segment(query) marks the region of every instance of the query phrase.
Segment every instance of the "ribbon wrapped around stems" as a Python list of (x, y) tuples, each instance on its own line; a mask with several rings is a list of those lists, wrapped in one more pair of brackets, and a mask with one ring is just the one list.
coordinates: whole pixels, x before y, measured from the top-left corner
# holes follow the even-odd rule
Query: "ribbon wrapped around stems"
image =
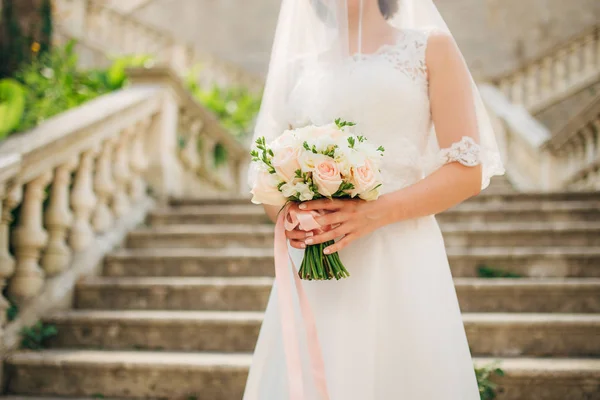
[[(324, 362), (316, 328), (316, 323), (307, 297), (293, 261), (289, 255), (285, 230), (293, 230), (299, 223), (303, 230), (322, 229), (314, 218), (318, 213), (291, 211), (287, 205), (279, 214), (275, 229), (274, 251), (276, 283), (278, 288), (278, 300), (282, 326), (282, 336), (287, 369), (290, 394), (289, 400), (310, 400), (305, 397), (299, 343), (297, 335), (301, 330), (296, 329), (292, 287), (291, 280), (294, 280), (299, 300), (301, 315), (301, 319), (307, 338), (307, 345), (314, 383), (321, 400), (329, 400), (329, 396), (326, 383)], [(288, 259), (291, 264), (293, 273), (291, 277)]]

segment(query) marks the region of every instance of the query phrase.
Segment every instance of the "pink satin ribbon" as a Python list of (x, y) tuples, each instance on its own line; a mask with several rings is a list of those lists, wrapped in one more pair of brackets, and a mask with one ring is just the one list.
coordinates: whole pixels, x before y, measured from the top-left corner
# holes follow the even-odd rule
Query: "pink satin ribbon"
[(307, 297), (293, 261), (289, 255), (285, 230), (293, 230), (299, 225), (302, 230), (317, 230), (321, 228), (314, 218), (320, 214), (316, 212), (297, 212), (285, 207), (279, 214), (275, 229), (275, 237), (274, 250), (276, 281), (278, 289), (278, 299), (282, 325), (283, 342), (287, 368), (290, 394), (289, 400), (313, 400), (305, 397), (304, 390), (304, 380), (302, 374), (302, 365), (297, 334), (300, 330), (296, 329), (292, 287), (288, 259), (292, 265), (293, 277), (298, 295), (303, 325), (307, 338), (307, 345), (313, 379), (321, 400), (330, 400), (327, 388), (324, 363), (322, 353), (318, 339), (315, 320)]

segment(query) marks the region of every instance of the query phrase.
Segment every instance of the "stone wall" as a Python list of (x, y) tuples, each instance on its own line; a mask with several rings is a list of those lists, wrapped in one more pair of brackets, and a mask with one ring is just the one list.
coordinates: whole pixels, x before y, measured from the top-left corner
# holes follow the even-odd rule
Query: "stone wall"
[[(600, 21), (600, 1), (596, 0), (437, 0), (436, 3), (453, 31), (475, 75), (480, 78), (498, 75), (511, 70), (526, 60), (534, 57), (592, 25)], [(242, 66), (255, 73), (264, 73), (267, 66), (280, 0), (255, 0), (243, 2), (239, 0), (155, 0), (136, 13), (141, 19), (172, 32), (203, 49)]]

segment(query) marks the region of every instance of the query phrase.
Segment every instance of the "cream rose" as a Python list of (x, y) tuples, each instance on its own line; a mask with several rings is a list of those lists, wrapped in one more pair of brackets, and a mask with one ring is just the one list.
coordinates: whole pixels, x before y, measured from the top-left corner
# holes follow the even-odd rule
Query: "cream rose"
[(313, 171), (313, 180), (316, 185), (319, 192), (322, 196), (330, 197), (337, 192), (342, 182), (340, 171), (337, 163), (333, 160), (327, 157), (318, 163)]
[(253, 196), (251, 201), (255, 204), (260, 204), (275, 205), (279, 206), (285, 204), (286, 199), (278, 189), (279, 180), (275, 174), (271, 174), (266, 171), (261, 171), (256, 177), (251, 193)]
[(272, 166), (274, 167), (277, 174), (286, 182), (291, 182), (294, 178), (297, 170), (300, 169), (300, 164), (298, 160), (299, 152), (298, 148), (292, 146), (288, 146), (279, 149), (275, 154), (271, 161)]
[(372, 161), (367, 158), (362, 165), (352, 168), (351, 173), (352, 178), (351, 182), (354, 186), (350, 193), (352, 197), (358, 196), (366, 200), (372, 200), (373, 193), (368, 193), (374, 189), (380, 182), (380, 173), (374, 166)]

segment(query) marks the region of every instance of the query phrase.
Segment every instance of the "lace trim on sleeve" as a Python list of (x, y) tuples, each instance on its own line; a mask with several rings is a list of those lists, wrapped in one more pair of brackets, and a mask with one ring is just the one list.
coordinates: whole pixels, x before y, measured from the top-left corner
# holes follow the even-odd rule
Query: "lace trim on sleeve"
[(481, 156), (481, 148), (479, 144), (477, 144), (473, 138), (464, 135), (461, 140), (452, 144), (451, 147), (440, 150), (439, 155), (439, 163), (442, 165), (453, 162), (458, 162), (463, 165), (469, 167), (473, 167), (482, 163)]

